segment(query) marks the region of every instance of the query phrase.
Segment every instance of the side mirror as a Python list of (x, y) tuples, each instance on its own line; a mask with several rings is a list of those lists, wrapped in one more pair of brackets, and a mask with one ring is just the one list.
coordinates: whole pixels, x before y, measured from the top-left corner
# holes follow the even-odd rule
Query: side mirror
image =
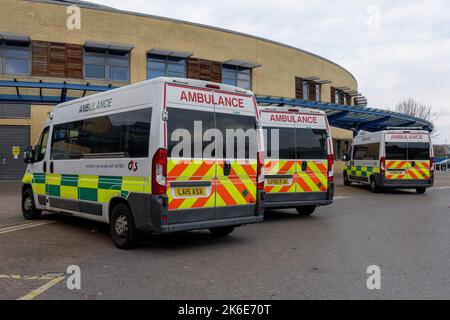
[(30, 146), (29, 146), (25, 149), (24, 154), (24, 162), (27, 163), (32, 163), (34, 158), (34, 152), (32, 147)]

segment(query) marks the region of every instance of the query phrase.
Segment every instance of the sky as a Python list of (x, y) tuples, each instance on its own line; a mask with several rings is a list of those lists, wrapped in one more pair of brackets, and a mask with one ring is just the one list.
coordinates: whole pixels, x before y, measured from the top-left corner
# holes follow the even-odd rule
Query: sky
[(400, 0), (394, 1), (338, 0), (332, 1), (318, 0), (314, 1), (294, 0), (237, 0), (215, 1), (198, 0), (194, 1), (182, 0), (89, 0), (89, 1), (125, 10), (167, 17), (199, 23), (247, 33), (291, 45), (314, 53), (336, 62), (350, 71), (358, 81), (359, 91), (366, 96), (370, 107), (389, 109), (393, 109), (397, 103), (406, 98), (414, 98), (420, 102), (432, 105), (436, 118), (437, 135), (434, 139), (436, 143), (450, 142), (450, 0)]

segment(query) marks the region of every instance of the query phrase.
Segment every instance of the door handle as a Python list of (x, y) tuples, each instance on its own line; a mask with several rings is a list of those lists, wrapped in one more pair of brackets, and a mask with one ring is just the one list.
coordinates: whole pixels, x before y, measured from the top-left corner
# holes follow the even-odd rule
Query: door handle
[(308, 168), (308, 164), (305, 160), (303, 163), (302, 161), (302, 171), (305, 172), (306, 172)]
[(229, 176), (231, 171), (231, 163), (227, 161), (225, 161), (224, 164), (224, 176)]
[(43, 164), (43, 172), (46, 173), (47, 171), (47, 164), (45, 161)]
[(54, 163), (52, 162), (50, 162), (50, 173), (54, 173)]

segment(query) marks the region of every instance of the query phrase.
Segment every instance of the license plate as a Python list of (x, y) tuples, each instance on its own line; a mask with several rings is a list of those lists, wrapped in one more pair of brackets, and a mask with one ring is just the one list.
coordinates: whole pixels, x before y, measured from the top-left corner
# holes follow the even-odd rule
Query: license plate
[(394, 175), (404, 175), (405, 173), (404, 169), (403, 171), (399, 170), (389, 170), (388, 173)]
[(277, 186), (278, 185), (289, 185), (289, 179), (279, 178), (281, 179), (267, 179), (267, 185)]
[(176, 197), (193, 197), (200, 196), (198, 197), (205, 196), (206, 196), (206, 188), (204, 187), (188, 187), (186, 188), (175, 188), (174, 191)]

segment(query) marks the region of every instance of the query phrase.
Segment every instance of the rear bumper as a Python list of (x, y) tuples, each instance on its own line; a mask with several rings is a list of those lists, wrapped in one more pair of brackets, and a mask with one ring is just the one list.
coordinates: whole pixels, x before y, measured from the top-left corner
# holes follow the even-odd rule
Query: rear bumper
[(384, 188), (393, 188), (412, 189), (422, 187), (432, 187), (434, 184), (434, 179), (432, 176), (430, 179), (422, 180), (413, 180), (407, 179), (409, 180), (397, 179), (387, 179), (381, 174), (376, 174), (375, 177), (377, 185)]
[(183, 231), (188, 231), (229, 226), (238, 226), (260, 222), (263, 220), (264, 208), (262, 204), (264, 197), (264, 193), (260, 193), (259, 200), (255, 205), (250, 206), (239, 206), (223, 208), (219, 208), (214, 216), (214, 208), (205, 208), (180, 211), (176, 212), (168, 210), (168, 201), (166, 196), (159, 196), (139, 194), (131, 194), (128, 200), (134, 217), (136, 228), (141, 231), (164, 234)]
[(304, 206), (324, 206), (329, 205), (333, 203), (334, 193), (334, 183), (331, 183), (328, 192), (316, 192), (294, 193), (286, 194), (288, 193), (273, 193), (275, 194), (266, 193), (265, 196), (264, 206), (267, 208), (292, 208)]

